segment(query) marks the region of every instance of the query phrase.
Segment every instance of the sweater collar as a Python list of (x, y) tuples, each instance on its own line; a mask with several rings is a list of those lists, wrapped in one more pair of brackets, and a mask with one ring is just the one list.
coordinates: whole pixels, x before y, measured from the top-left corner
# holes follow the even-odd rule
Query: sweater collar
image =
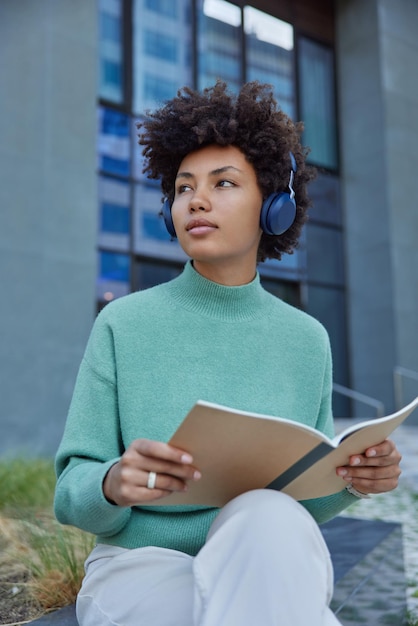
[(269, 295), (261, 286), (259, 274), (249, 283), (241, 286), (227, 286), (211, 281), (204, 277), (195, 270), (191, 261), (188, 261), (181, 275), (168, 284), (170, 297), (177, 301), (180, 306), (204, 316), (226, 321), (235, 321), (253, 319), (266, 313), (267, 303)]

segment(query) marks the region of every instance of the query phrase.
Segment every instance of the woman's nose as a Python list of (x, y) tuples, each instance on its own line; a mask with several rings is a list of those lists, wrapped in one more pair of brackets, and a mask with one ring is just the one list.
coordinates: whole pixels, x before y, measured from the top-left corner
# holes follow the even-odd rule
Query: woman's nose
[(203, 211), (209, 211), (211, 208), (210, 199), (202, 192), (196, 192), (190, 200), (189, 207), (190, 212)]

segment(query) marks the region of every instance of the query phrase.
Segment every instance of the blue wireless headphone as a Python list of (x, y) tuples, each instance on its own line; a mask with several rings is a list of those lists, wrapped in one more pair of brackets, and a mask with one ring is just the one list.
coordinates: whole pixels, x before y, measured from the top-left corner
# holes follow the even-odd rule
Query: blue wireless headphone
[[(293, 189), (294, 176), (297, 170), (296, 161), (292, 152), (289, 152), (291, 167), (291, 171), (288, 186), (290, 193), (286, 192), (276, 192), (271, 194), (263, 203), (260, 216), (260, 225), (264, 233), (271, 235), (281, 235), (289, 229), (295, 220), (296, 210), (295, 193)], [(171, 236), (175, 238), (176, 234), (171, 213), (171, 204), (167, 198), (162, 205), (162, 213), (166, 228)]]

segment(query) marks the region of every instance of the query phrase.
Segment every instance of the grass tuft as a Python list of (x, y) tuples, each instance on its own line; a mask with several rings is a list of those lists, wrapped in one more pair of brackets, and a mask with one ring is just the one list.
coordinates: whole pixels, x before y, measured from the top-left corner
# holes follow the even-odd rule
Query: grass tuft
[(27, 528), (27, 542), (30, 548), (26, 562), (31, 575), (30, 586), (36, 601), (45, 609), (54, 609), (74, 603), (84, 575), (84, 562), (94, 543), (94, 537), (74, 527), (62, 527), (54, 519), (46, 519)]
[(44, 459), (13, 459), (0, 461), (0, 568), (3, 582), (19, 580), (19, 584), (29, 598), (31, 607), (27, 617), (31, 618), (49, 610), (63, 607), (75, 601), (84, 573), (84, 562), (94, 543), (94, 536), (73, 527), (60, 525), (55, 519), (52, 508), (55, 485), (55, 474), (52, 460)]
[(52, 507), (55, 484), (55, 477), (53, 461), (49, 459), (2, 459), (0, 463), (0, 510), (4, 513), (11, 513), (15, 508), (20, 512), (32, 509), (47, 509)]

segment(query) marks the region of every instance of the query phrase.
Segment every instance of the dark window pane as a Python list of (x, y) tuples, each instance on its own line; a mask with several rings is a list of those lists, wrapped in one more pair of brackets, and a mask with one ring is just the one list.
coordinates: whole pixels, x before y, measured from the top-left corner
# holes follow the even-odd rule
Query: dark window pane
[(183, 271), (183, 265), (171, 265), (155, 261), (141, 259), (135, 263), (134, 272), (134, 290), (143, 290), (168, 281), (178, 276)]
[(337, 155), (337, 134), (335, 100), (334, 60), (332, 49), (302, 37), (299, 41), (299, 78), (300, 114), (305, 126), (303, 142), (311, 148), (309, 160), (318, 165), (332, 169), (338, 168)]
[[(320, 321), (325, 327), (329, 333), (333, 357), (333, 381), (342, 385), (348, 386), (348, 368), (346, 315), (345, 300), (345, 294), (343, 290), (310, 285), (308, 285), (308, 313)], [(350, 403), (342, 396), (334, 394), (334, 415), (342, 417), (350, 417)]]
[(261, 282), (264, 288), (271, 293), (282, 300), (296, 307), (300, 308), (301, 306), (300, 291), (298, 283), (283, 281), (276, 281), (261, 277)]
[(265, 276), (280, 277), (291, 279), (299, 279), (306, 276), (306, 254), (302, 244), (299, 249), (295, 250), (293, 254), (283, 254), (281, 260), (269, 259), (259, 264), (258, 268), (261, 274)]
[(335, 285), (344, 285), (344, 280), (343, 240), (341, 231), (333, 228), (320, 226), (311, 222), (307, 224), (307, 264), (308, 280)]
[(331, 174), (319, 173), (316, 179), (309, 184), (309, 194), (312, 200), (313, 205), (310, 209), (309, 214), (311, 219), (338, 226), (342, 226), (342, 213), (340, 191), (340, 181), (338, 177)]

